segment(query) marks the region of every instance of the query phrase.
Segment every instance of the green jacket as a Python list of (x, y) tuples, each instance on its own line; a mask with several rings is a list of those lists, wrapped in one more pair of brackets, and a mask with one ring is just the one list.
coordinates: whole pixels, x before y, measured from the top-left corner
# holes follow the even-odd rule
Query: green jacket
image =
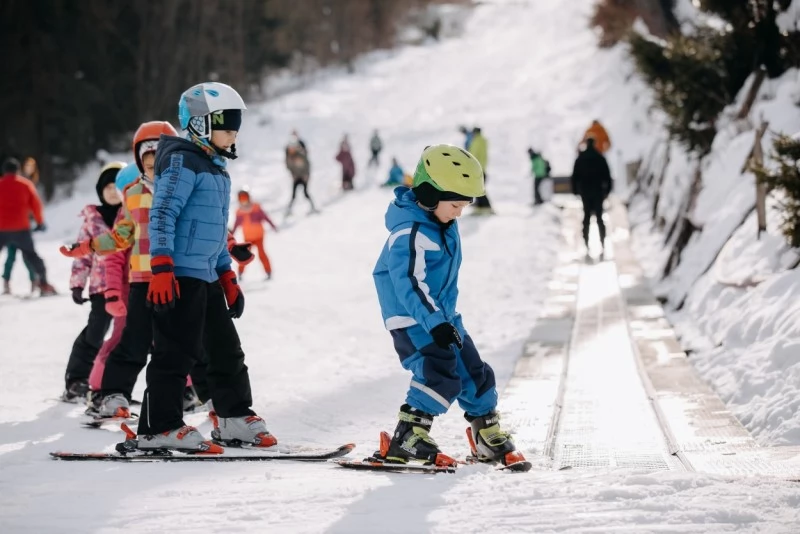
[(485, 172), (488, 162), (488, 146), (486, 138), (480, 133), (473, 134), (473, 136), (467, 149), (479, 162), (484, 170)]
[(531, 165), (532, 173), (535, 178), (543, 178), (547, 176), (547, 161), (538, 154), (531, 159)]

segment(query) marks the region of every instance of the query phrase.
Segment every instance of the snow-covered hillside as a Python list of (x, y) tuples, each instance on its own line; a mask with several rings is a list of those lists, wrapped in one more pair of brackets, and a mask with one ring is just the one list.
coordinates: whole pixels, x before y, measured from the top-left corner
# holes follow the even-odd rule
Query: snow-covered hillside
[[(278, 221), (288, 200), (290, 183), (283, 165), (283, 145), (293, 128), (309, 143), (313, 172), (311, 190), (323, 213), (306, 217), (304, 200), (299, 198), (294, 219), (266, 239), (276, 275), (270, 283), (261, 283), (258, 264), (250, 265), (243, 282), (247, 303), (244, 316), (237, 322), (253, 383), (254, 407), (281, 441), (323, 444), (357, 443), (356, 457), (373, 453), (380, 430), (391, 430), (408, 384), (380, 318), (370, 274), (387, 234), (382, 219), (392, 192), (378, 187), (393, 154), (410, 170), (424, 145), (439, 142), (461, 143), (457, 125), (480, 125), (489, 141), (488, 192), (498, 214), (491, 218), (465, 217), (460, 221), (465, 259), (460, 280), (460, 311), (484, 358), (494, 366), (501, 392), (540, 311), (561, 242), (559, 209), (552, 205), (534, 211), (526, 150), (529, 145), (545, 152), (557, 174), (569, 174), (580, 136), (593, 118), (602, 120), (611, 134), (613, 167), (647, 149), (651, 131), (641, 85), (632, 79), (622, 50), (596, 51), (594, 34), (586, 27), (592, 2), (482, 1), (475, 9), (461, 38), (374, 55), (359, 63), (355, 75), (336, 75), (267, 103), (250, 107), (239, 143), (241, 158), (230, 165), (235, 187), (246, 185)], [(761, 480), (732, 481), (700, 474), (566, 471), (506, 475), (481, 466), (438, 477), (363, 474), (328, 465), (292, 463), (146, 464), (56, 463), (47, 457), (49, 450), (103, 450), (122, 438), (121, 433), (79, 428), (80, 408), (56, 402), (71, 342), (83, 326), (87, 311), (65, 296), (40, 300), (0, 299), (0, 375), (3, 379), (0, 407), (0, 532), (340, 532), (730, 532), (793, 532), (800, 498), (792, 486)], [(79, 185), (80, 196), (48, 210), (49, 232), (36, 241), (58, 289), (66, 295), (70, 262), (58, 255), (57, 245), (75, 239), (79, 206), (94, 201), (91, 175)], [(340, 197), (335, 151), (346, 131), (357, 155), (356, 191)], [(462, 415), (455, 409), (437, 421), (433, 433), (444, 450), (466, 452)], [(368, 138), (375, 127), (382, 133), (386, 150), (378, 173), (365, 171)], [(198, 414), (186, 420), (208, 435), (211, 425)], [(21, 265), (11, 280), (19, 293), (27, 287)]]

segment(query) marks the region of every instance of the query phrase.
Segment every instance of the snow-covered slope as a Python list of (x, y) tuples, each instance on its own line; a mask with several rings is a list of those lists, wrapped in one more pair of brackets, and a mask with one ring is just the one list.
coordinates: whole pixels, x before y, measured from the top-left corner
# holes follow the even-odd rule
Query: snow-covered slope
[[(306, 89), (250, 109), (240, 138), (241, 159), (230, 165), (236, 187), (246, 184), (278, 220), (290, 194), (281, 148), (294, 127), (310, 145), (313, 170), (311, 191), (323, 208), (322, 214), (304, 217), (304, 200), (299, 198), (294, 221), (266, 239), (276, 275), (270, 283), (259, 282), (259, 265), (250, 265), (243, 282), (247, 303), (244, 317), (237, 322), (251, 372), (255, 407), (281, 441), (333, 444), (356, 441), (356, 456), (373, 452), (379, 430), (391, 429), (409, 382), (381, 325), (370, 272), (386, 236), (382, 218), (391, 193), (374, 185), (385, 178), (387, 158), (395, 154), (410, 169), (424, 145), (444, 141), (459, 143), (458, 124), (479, 124), (490, 141), (489, 194), (499, 214), (492, 218), (463, 218), (464, 265), (461, 275), (460, 309), (482, 355), (494, 366), (501, 391), (539, 311), (560, 242), (558, 210), (551, 205), (533, 213), (526, 149), (530, 144), (545, 152), (559, 175), (570, 171), (576, 144), (592, 118), (602, 119), (616, 145), (634, 152), (645, 147), (647, 125), (637, 85), (622, 85), (629, 71), (621, 51), (596, 52), (592, 33), (586, 27), (591, 1), (568, 2), (484, 2), (476, 8), (463, 39), (380, 54), (362, 62), (353, 76), (333, 76)], [(543, 472), (511, 477), (479, 466), (448, 477), (374, 476), (320, 464), (174, 464), (116, 465), (54, 463), (46, 457), (49, 450), (103, 450), (121, 438), (120, 433), (79, 429), (77, 408), (55, 402), (72, 339), (82, 328), (86, 313), (66, 296), (38, 301), (0, 300), (0, 374), (3, 378), (0, 408), (0, 532), (347, 532), (573, 532), (626, 530), (640, 532), (721, 532), (770, 525), (775, 533), (797, 521), (798, 494), (781, 485), (758, 481), (736, 483), (690, 474)], [(83, 183), (84, 197), (56, 206), (47, 214), (52, 230), (37, 242), (58, 288), (66, 294), (69, 263), (55, 251), (59, 242), (74, 239), (79, 204), (93, 201), (91, 184)], [(342, 133), (348, 132), (358, 160), (357, 190), (343, 198), (336, 193), (338, 173), (333, 157)], [(434, 434), (444, 449), (464, 454), (463, 419), (456, 409), (436, 422)], [(381, 169), (375, 176), (364, 171), (368, 138), (373, 128), (381, 130), (386, 148)], [(211, 426), (198, 415), (186, 419), (207, 434)], [(18, 292), (26, 286), (21, 265), (12, 279)]]

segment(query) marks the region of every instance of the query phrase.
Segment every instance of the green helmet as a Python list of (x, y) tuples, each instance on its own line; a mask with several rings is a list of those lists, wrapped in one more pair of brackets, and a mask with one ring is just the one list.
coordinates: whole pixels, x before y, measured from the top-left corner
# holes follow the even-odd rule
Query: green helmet
[(414, 174), (412, 187), (416, 188), (422, 184), (429, 183), (438, 191), (444, 193), (451, 193), (463, 197), (473, 198), (485, 195), (484, 174), (482, 167), (476, 158), (466, 151), (456, 146), (447, 144), (440, 144), (427, 147), (423, 152)]

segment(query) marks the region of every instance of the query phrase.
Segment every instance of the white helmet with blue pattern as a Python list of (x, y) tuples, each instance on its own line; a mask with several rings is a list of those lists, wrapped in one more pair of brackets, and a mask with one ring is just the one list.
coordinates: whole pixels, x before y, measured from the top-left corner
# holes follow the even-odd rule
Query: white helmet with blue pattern
[(179, 103), (179, 119), (181, 128), (187, 130), (201, 139), (208, 139), (211, 134), (211, 114), (225, 110), (243, 110), (247, 109), (245, 104), (238, 92), (228, 85), (217, 82), (205, 82), (191, 87), (181, 95)]

